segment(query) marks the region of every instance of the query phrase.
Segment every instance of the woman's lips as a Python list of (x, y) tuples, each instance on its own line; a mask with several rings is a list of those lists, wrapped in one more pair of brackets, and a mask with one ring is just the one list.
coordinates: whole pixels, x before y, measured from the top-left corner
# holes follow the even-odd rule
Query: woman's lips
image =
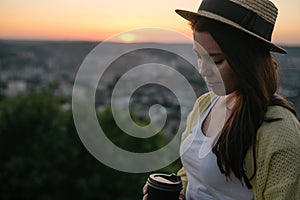
[(215, 86), (216, 85), (220, 84), (220, 82), (207, 82), (207, 86), (210, 87), (210, 88)]

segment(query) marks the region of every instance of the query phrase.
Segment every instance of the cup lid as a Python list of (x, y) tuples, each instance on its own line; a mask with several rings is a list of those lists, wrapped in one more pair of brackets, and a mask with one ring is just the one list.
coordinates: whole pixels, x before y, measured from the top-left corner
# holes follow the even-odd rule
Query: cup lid
[(149, 176), (147, 181), (148, 185), (152, 187), (160, 190), (171, 191), (178, 191), (182, 190), (182, 184), (181, 177), (173, 173), (172, 174), (154, 173), (156, 174), (152, 174)]

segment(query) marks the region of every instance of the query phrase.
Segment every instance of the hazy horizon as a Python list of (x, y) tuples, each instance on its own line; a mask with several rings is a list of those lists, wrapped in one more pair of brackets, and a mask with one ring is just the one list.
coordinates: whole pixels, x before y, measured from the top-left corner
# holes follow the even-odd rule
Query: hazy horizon
[[(131, 30), (155, 27), (162, 29), (173, 30), (186, 36), (192, 39), (192, 32), (187, 21), (182, 18), (175, 13), (175, 9), (183, 9), (193, 11), (197, 10), (202, 0), (193, 1), (179, 0), (169, 0), (161, 1), (157, 0), (151, 1), (140, 1), (136, 0), (128, 1), (91, 0), (83, 1), (76, 0), (72, 1), (63, 0), (57, 1), (45, 1), (41, 2), (34, 0), (30, 0), (22, 2), (11, 0), (2, 0), (0, 3), (0, 24), (1, 30), (0, 35), (0, 39), (25, 40), (72, 40), (95, 41), (103, 41), (117, 34), (125, 33)], [(296, 46), (300, 45), (300, 14), (298, 10), (300, 5), (300, 1), (290, 0), (271, 0), (278, 8), (278, 16), (273, 33), (272, 42), (286, 46)], [(178, 40), (168, 35), (163, 35), (152, 39), (156, 40), (173, 42)], [(129, 39), (133, 41), (140, 38), (120, 38), (120, 41)]]
[[(133, 42), (112, 41), (106, 42), (108, 41), (94, 40), (90, 40), (72, 39), (22, 39), (16, 38), (6, 39), (0, 38), (0, 41), (23, 42), (64, 42), (78, 42), (97, 43), (105, 42), (109, 43), (126, 44), (145, 44), (149, 43), (160, 44), (191, 44), (192, 46), (192, 43), (184, 42), (172, 42), (168, 41), (162, 42), (149, 41)], [(294, 48), (300, 47), (300, 44), (288, 44), (274, 43), (277, 45), (284, 47), (296, 47)]]

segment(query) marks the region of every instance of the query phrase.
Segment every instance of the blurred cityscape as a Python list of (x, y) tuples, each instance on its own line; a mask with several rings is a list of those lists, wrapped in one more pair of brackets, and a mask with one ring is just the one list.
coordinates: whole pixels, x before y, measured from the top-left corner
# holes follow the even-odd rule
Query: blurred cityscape
[[(14, 96), (20, 93), (24, 93), (31, 89), (42, 89), (50, 86), (54, 88), (55, 95), (59, 96), (63, 96), (67, 98), (66, 108), (70, 108), (74, 81), (79, 68), (86, 57), (99, 43), (93, 42), (74, 42), (68, 41), (64, 42), (54, 41), (3, 41), (0, 41), (0, 94), (3, 96)], [(115, 85), (120, 78), (131, 69), (140, 65), (152, 63), (156, 63), (172, 67), (182, 74), (189, 82), (197, 96), (207, 91), (205, 84), (195, 68), (196, 64), (196, 58), (193, 52), (191, 44), (162, 44), (162, 49), (147, 48), (143, 48), (144, 44), (139, 44), (141, 49), (129, 52), (115, 59), (105, 71), (101, 77), (97, 89), (95, 101), (95, 108), (100, 111), (111, 104), (111, 96)], [(180, 116), (183, 111), (185, 117), (192, 107), (181, 110), (178, 100), (168, 88), (155, 84), (147, 84), (137, 89), (131, 96), (120, 97), (120, 102), (125, 99), (130, 100), (130, 109), (134, 111), (138, 118), (144, 119), (149, 117), (148, 112), (150, 105), (158, 104), (163, 105), (168, 115), (166, 126), (164, 128), (167, 133), (171, 133), (177, 129)], [(280, 80), (280, 87), (282, 94), (294, 103), (299, 114), (300, 110), (300, 68), (298, 64), (300, 61), (300, 48), (296, 47), (287, 47), (288, 55), (274, 55), (279, 64)], [(113, 43), (105, 49), (105, 54), (99, 54), (98, 60), (100, 61), (113, 54), (117, 51), (126, 49), (129, 44)], [(186, 52), (192, 63), (177, 55), (163, 50), (163, 45), (171, 49), (180, 49)], [(149, 73), (156, 73), (150, 69), (146, 74), (140, 74), (138, 78), (147, 80)], [(193, 105), (192, 99), (187, 98), (185, 104)], [(157, 117), (159, 120), (161, 113), (157, 112)]]

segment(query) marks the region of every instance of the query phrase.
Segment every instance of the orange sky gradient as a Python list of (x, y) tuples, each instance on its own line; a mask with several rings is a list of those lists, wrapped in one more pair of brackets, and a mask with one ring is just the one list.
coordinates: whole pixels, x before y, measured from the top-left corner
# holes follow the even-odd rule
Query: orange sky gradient
[[(154, 27), (158, 28), (174, 30), (191, 37), (191, 31), (188, 25), (188, 22), (178, 16), (173, 9), (180, 8), (196, 11), (201, 1), (202, 0), (154, 0), (150, 1), (134, 0), (125, 0), (121, 1), (107, 0), (42, 0), (0, 0), (0, 39), (59, 40), (84, 40), (99, 41), (108, 39), (114, 35), (134, 29)], [(300, 6), (300, 1), (296, 0), (273, 0), (279, 9), (279, 15), (273, 36), (273, 41), (278, 44), (295, 46), (300, 44), (300, 13), (298, 9)], [(167, 36), (161, 36), (160, 38), (148, 39), (153, 41), (178, 42), (183, 42)], [(132, 37), (132, 41), (143, 41), (136, 37)]]

